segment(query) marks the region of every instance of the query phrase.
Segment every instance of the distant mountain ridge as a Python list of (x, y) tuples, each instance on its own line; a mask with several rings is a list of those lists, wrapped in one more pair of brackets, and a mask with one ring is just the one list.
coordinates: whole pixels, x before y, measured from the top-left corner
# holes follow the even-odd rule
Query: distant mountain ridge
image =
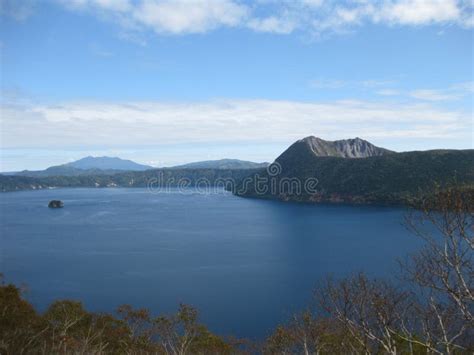
[(137, 171), (142, 171), (154, 168), (151, 166), (145, 165), (134, 162), (130, 160), (123, 159), (116, 157), (108, 157), (106, 156), (98, 157), (89, 156), (73, 162), (62, 165), (74, 168), (86, 170), (89, 169), (114, 170)]
[(173, 166), (172, 169), (252, 169), (265, 168), (270, 164), (268, 162), (260, 163), (253, 162), (236, 159), (221, 159), (219, 160), (212, 160), (195, 162), (176, 166)]
[[(56, 176), (81, 176), (110, 175), (125, 172), (137, 172), (149, 170), (158, 168), (137, 163), (132, 161), (114, 157), (95, 157), (89, 156), (73, 162), (51, 167), (44, 170), (34, 171), (25, 170), (20, 172), (3, 173), (3, 175), (15, 176), (22, 176), (40, 178)], [(202, 161), (166, 168), (163, 169), (216, 169), (220, 170), (235, 169), (243, 170), (248, 169), (255, 169), (268, 167), (269, 163), (257, 163), (249, 161), (245, 161), (236, 159), (223, 159), (219, 160)]]
[(116, 157), (95, 157), (89, 156), (73, 162), (55, 166), (52, 166), (44, 170), (32, 171), (26, 170), (18, 172), (4, 174), (7, 175), (16, 175), (32, 177), (68, 176), (73, 176), (113, 174), (125, 171), (143, 171), (153, 169), (153, 167), (147, 165), (139, 164), (130, 160), (121, 159)]

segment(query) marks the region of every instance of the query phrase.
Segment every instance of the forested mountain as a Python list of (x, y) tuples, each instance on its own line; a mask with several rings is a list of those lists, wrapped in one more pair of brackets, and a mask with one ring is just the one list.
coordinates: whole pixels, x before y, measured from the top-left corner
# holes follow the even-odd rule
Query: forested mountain
[[(318, 156), (298, 143), (286, 151), (265, 172), (254, 175), (244, 188), (242, 183), (236, 191), (239, 196), (315, 202), (388, 203), (404, 203), (411, 199), (428, 195), (438, 184), (442, 187), (453, 184), (468, 189), (474, 188), (474, 150), (445, 150), (417, 151), (401, 153), (388, 153), (356, 159), (328, 156)], [(257, 180), (263, 181), (267, 180), (269, 185), (276, 187), (266, 189), (262, 186), (258, 187)], [(303, 184), (311, 179), (313, 186), (309, 192)]]

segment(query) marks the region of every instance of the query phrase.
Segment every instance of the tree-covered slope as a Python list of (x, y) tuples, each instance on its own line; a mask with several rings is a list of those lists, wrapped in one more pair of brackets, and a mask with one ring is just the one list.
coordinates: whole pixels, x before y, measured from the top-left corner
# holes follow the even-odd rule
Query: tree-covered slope
[[(436, 150), (432, 151), (409, 152), (376, 156), (360, 159), (349, 159), (334, 157), (319, 157), (314, 155), (302, 154), (290, 157), (284, 154), (276, 160), (275, 165), (279, 173), (276, 175), (270, 171), (254, 177), (251, 183), (247, 183), (245, 189), (242, 184), (235, 193), (242, 196), (304, 201), (327, 201), (396, 203), (405, 202), (410, 199), (429, 194), (436, 185), (454, 184), (468, 188), (474, 188), (474, 150)], [(258, 179), (267, 180), (278, 188), (268, 189), (263, 193), (255, 188)], [(301, 188), (300, 194), (295, 188), (290, 188), (281, 182), (285, 180), (299, 181)], [(309, 179), (317, 179), (316, 190), (307, 191), (304, 187), (304, 183)]]
[(42, 178), (6, 175), (0, 175), (0, 191), (4, 192), (31, 189), (40, 189), (66, 187), (147, 187), (154, 189), (165, 187), (178, 187), (182, 188), (198, 186), (203, 189), (210, 187), (219, 186), (231, 189), (245, 177), (259, 171), (258, 169), (154, 169), (143, 171), (131, 171), (109, 175), (102, 174), (92, 175), (62, 176), (50, 176)]

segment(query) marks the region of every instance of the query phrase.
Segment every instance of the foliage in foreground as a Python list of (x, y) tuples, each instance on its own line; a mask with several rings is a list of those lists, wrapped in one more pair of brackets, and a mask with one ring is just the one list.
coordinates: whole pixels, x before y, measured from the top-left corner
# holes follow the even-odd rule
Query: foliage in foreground
[(361, 273), (341, 280), (329, 278), (315, 290), (315, 307), (293, 317), (287, 324), (279, 326), (262, 344), (226, 339), (212, 333), (199, 323), (196, 310), (182, 304), (177, 313), (169, 316), (152, 317), (146, 309), (135, 309), (127, 305), (119, 307), (116, 315), (86, 312), (80, 303), (68, 300), (54, 302), (44, 314), (38, 314), (30, 304), (22, 298), (20, 289), (13, 285), (1, 285), (0, 290), (0, 354), (224, 354), (247, 353), (284, 354), (474, 354), (474, 213), (474, 202), (471, 195), (454, 190), (447, 190), (426, 202), (422, 208), (407, 217), (407, 226), (425, 243), (420, 251), (401, 263), (403, 285), (371, 279)]
[(52, 303), (44, 314), (38, 314), (29, 303), (22, 298), (20, 289), (11, 284), (0, 286), (0, 353), (7, 354), (39, 353), (52, 354), (190, 354), (229, 354), (237, 343), (225, 340), (213, 334), (204, 326), (198, 323), (196, 309), (186, 305), (181, 305), (175, 315), (152, 318), (146, 309), (134, 309), (128, 305), (119, 306), (117, 315), (87, 312), (78, 301), (62, 300)]

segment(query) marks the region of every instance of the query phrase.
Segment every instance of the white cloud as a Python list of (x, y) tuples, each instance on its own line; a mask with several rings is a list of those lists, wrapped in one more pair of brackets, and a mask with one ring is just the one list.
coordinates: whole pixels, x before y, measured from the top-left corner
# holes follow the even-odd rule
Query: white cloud
[(372, 79), (360, 81), (353, 81), (338, 79), (329, 79), (322, 78), (309, 81), (309, 87), (316, 89), (329, 89), (352, 88), (362, 89), (383, 87), (392, 85), (397, 81), (393, 80), (386, 80)]
[(400, 95), (400, 92), (398, 90), (390, 89), (382, 89), (377, 91), (376, 90), (376, 94), (384, 96), (395, 96)]
[(417, 90), (410, 92), (410, 96), (417, 99), (431, 101), (449, 101), (456, 100), (460, 99), (460, 95), (452, 93), (447, 93), (441, 90), (421, 89), (423, 90)]
[(464, 82), (455, 84), (450, 87), (450, 90), (454, 90), (464, 92), (465, 94), (474, 93), (474, 81), (469, 81), (471, 82)]
[(303, 5), (306, 5), (310, 7), (318, 7), (322, 6), (325, 0), (300, 0)]
[(70, 9), (78, 9), (82, 10), (92, 8), (103, 10), (121, 12), (130, 11), (132, 8), (132, 3), (128, 0), (57, 0)]
[(379, 87), (392, 85), (396, 83), (396, 80), (390, 79), (386, 79), (384, 80), (380, 79), (374, 80), (376, 79), (368, 79), (370, 80), (365, 80), (360, 83), (365, 87), (370, 88), (375, 88)]
[[(340, 33), (368, 23), (415, 26), (438, 24), (454, 24), (469, 28), (474, 27), (474, 3), (470, 0), (376, 0), (372, 1), (360, 0), (331, 1), (317, 0), (271, 1), (242, 2), (237, 0), (67, 0), (53, 0), (72, 11), (86, 11), (96, 14), (103, 19), (113, 20), (128, 31), (151, 30), (159, 34), (173, 34), (204, 33), (220, 27), (232, 27), (249, 28), (255, 31), (284, 34), (301, 31), (317, 35), (333, 32)], [(14, 18), (23, 22), (32, 14), (36, 0), (0, 0), (0, 13)], [(258, 15), (263, 12), (265, 16)]]
[(172, 143), (179, 144), (197, 142), (215, 143), (224, 142), (270, 142), (295, 140), (310, 134), (331, 138), (362, 136), (370, 139), (390, 136), (394, 132), (407, 138), (454, 138), (465, 139), (472, 126), (472, 116), (462, 111), (438, 109), (428, 104), (410, 104), (378, 103), (363, 101), (307, 102), (267, 100), (228, 100), (187, 103), (141, 102), (116, 103), (110, 102), (66, 102), (59, 105), (5, 104), (2, 108), (2, 148), (89, 146), (87, 145), (115, 146), (124, 144), (136, 147)]
[(126, 29), (131, 30), (150, 29), (159, 34), (173, 34), (204, 33), (221, 26), (238, 26), (247, 14), (248, 8), (232, 0), (142, 0), (138, 1), (124, 0), (56, 0), (70, 10), (75, 11), (89, 11), (113, 19)]
[(472, 27), (473, 23), (472, 18), (472, 12), (474, 9), (474, 3), (470, 3), (460, 0), (383, 0), (367, 1), (362, 0), (358, 1), (347, 1), (342, 4), (326, 6), (326, 11), (324, 16), (315, 16), (313, 23), (314, 28), (319, 34), (327, 32), (344, 32), (367, 23), (372, 23), (384, 25), (396, 25), (415, 26), (452, 24), (456, 24), (463, 27)]
[(374, 20), (379, 21), (388, 21), (391, 23), (405, 25), (423, 25), (433, 23), (451, 22), (459, 21), (461, 13), (459, 6), (458, 1), (454, 0), (400, 0), (393, 2), (389, 2), (382, 6), (378, 12), (374, 13)]
[(237, 26), (247, 14), (247, 8), (230, 0), (167, 0), (161, 1), (145, 0), (133, 9), (133, 17), (141, 24), (152, 28), (158, 33), (170, 33), (174, 34), (189, 33), (199, 33), (206, 32), (220, 26)]
[(472, 94), (474, 91), (474, 82), (465, 82), (452, 85), (445, 89), (422, 89), (416, 90), (409, 92), (409, 96), (420, 100), (433, 101), (452, 101), (459, 100), (467, 96)]
[(424, 88), (409, 90), (403, 90), (395, 88), (401, 83), (397, 80), (375, 80), (373, 79), (361, 81), (352, 81), (337, 79), (317, 79), (309, 81), (309, 86), (314, 89), (329, 90), (347, 89), (367, 90), (374, 90), (375, 95), (388, 96), (397, 96), (425, 101), (454, 101), (461, 100), (467, 97), (471, 97), (474, 92), (474, 82), (470, 81), (457, 83), (448, 86), (442, 89)]
[(271, 16), (266, 18), (261, 19), (257, 18), (251, 19), (248, 23), (248, 27), (258, 32), (267, 32), (281, 34), (288, 34), (294, 31), (296, 26), (294, 22), (287, 18)]
[[(159, 34), (175, 34), (204, 33), (220, 27), (231, 27), (248, 28), (257, 32), (266, 32), (278, 34), (287, 34), (297, 31), (304, 32), (319, 36), (329, 33), (343, 33), (368, 23), (383, 25), (421, 26), (426, 25), (456, 25), (469, 28), (474, 25), (473, 15), (474, 7), (472, 0), (361, 0), (329, 1), (319, 0), (267, 1), (244, 2), (236, 0), (56, 0), (70, 10), (90, 11), (97, 14), (102, 18), (111, 18), (127, 30), (152, 30)], [(0, 0), (8, 3), (10, 0)]]

